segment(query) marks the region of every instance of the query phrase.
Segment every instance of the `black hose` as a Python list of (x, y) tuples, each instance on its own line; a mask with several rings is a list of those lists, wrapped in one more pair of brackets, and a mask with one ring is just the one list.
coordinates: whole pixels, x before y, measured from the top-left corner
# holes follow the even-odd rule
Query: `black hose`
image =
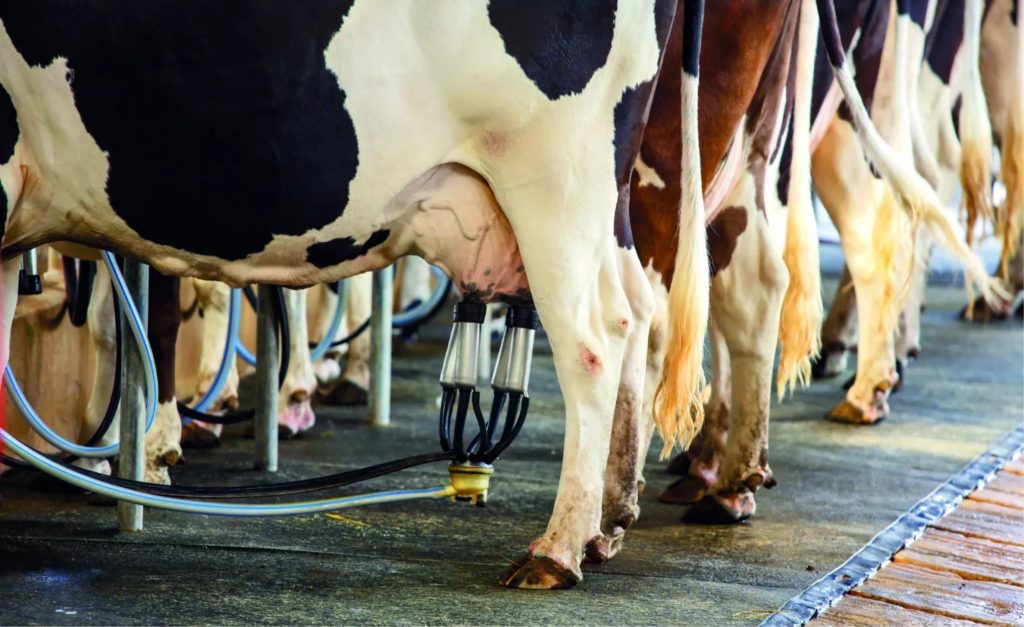
[[(403, 322), (392, 322), (392, 328), (404, 331), (414, 331), (437, 315), (447, 304), (447, 298), (441, 298), (431, 309), (422, 316), (412, 320)], [(371, 319), (367, 319), (348, 335), (341, 339), (335, 340), (330, 343), (329, 348), (335, 348), (349, 343), (368, 329), (371, 323)], [(451, 279), (445, 278), (445, 287), (443, 288), (445, 295), (450, 291), (452, 284)], [(310, 348), (314, 348), (319, 345), (315, 343), (309, 343)], [(416, 305), (410, 305), (411, 308)]]
[(235, 498), (280, 496), (321, 491), (345, 486), (389, 474), (420, 465), (442, 461), (451, 461), (451, 455), (447, 453), (427, 453), (399, 459), (367, 467), (310, 479), (262, 485), (205, 487), (176, 485), (168, 486), (113, 477), (82, 469), (73, 468), (77, 471), (110, 484), (161, 496), (203, 499), (231, 499)]
[[(274, 296), (272, 302), (277, 320), (279, 343), (281, 347), (278, 377), (278, 388), (283, 387), (290, 361), (290, 329), (287, 318), (287, 311), (284, 298), (283, 288), (277, 287), (272, 292)], [(179, 401), (177, 404), (180, 415), (191, 420), (197, 420), (211, 424), (220, 424), (224, 425), (245, 422), (255, 418), (256, 409), (244, 409), (227, 412), (223, 415), (219, 415), (202, 412), (191, 407)], [(242, 291), (255, 310), (259, 306), (251, 286), (247, 286)]]
[(91, 295), (96, 273), (96, 263), (92, 261), (80, 260), (71, 257), (63, 256), (63, 269), (65, 280), (65, 287), (67, 306), (70, 321), (74, 327), (81, 327), (87, 322), (88, 310), (91, 299)]

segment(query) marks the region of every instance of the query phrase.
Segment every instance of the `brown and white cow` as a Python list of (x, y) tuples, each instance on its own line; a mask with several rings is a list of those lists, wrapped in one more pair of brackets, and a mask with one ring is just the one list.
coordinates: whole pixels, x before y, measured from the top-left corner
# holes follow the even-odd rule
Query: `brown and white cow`
[[(767, 427), (773, 359), (778, 336), (782, 345), (778, 390), (809, 377), (809, 358), (814, 355), (821, 313), (816, 240), (806, 172), (810, 140), (801, 123), (788, 130), (789, 119), (809, 120), (809, 108), (801, 112), (799, 93), (809, 98), (809, 66), (813, 57), (814, 11), (805, 11), (803, 24), (797, 26), (798, 3), (760, 2), (709, 8), (703, 55), (706, 68), (722, 68), (721, 80), (707, 79), (704, 86), (701, 143), (705, 189), (711, 213), (719, 202), (724, 208), (711, 218), (708, 235), (713, 267), (711, 340), (714, 375), (703, 434), (677, 468), (689, 473), (661, 497), (669, 502), (688, 503), (707, 497), (702, 507), (691, 510), (687, 516), (701, 520), (738, 520), (753, 514), (755, 489), (773, 483), (767, 461)], [(657, 94), (634, 182), (634, 228), (641, 257), (657, 289), (671, 259), (672, 216), (658, 205), (673, 197), (673, 159), (672, 133), (658, 133), (659, 123), (674, 123), (659, 107), (659, 97), (672, 98), (672, 86)], [(904, 200), (924, 185), (891, 165), (891, 154), (869, 133), (863, 143), (872, 144), (871, 157), (889, 162), (887, 175), (901, 187)], [(842, 150), (833, 145), (831, 158), (868, 171), (858, 135)], [(876, 216), (841, 204), (838, 218), (860, 230), (874, 228)], [(657, 368), (659, 320), (657, 314), (652, 329), (651, 365)], [(938, 204), (929, 197), (928, 216), (949, 235), (948, 223), (936, 216)], [(848, 106), (860, 113), (860, 126), (870, 128), (861, 104), (855, 102)], [(794, 53), (798, 29), (804, 41), (803, 55)], [(877, 194), (889, 193), (879, 180)]]

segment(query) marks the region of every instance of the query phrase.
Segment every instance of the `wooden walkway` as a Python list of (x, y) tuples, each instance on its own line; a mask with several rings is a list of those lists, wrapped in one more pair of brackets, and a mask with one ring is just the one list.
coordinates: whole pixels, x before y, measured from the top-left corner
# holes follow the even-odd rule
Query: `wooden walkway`
[(954, 511), (932, 524), (920, 539), (894, 556), (892, 562), (852, 591), (810, 624), (822, 627), (833, 625), (1024, 625), (1024, 461), (1019, 457), (1007, 464), (991, 482), (974, 492)]

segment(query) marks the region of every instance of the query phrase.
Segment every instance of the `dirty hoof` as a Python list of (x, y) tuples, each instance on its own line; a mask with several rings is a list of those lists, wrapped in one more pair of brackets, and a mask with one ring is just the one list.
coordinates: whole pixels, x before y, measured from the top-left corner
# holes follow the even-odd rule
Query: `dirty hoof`
[(689, 508), (681, 519), (683, 523), (700, 524), (711, 524), (720, 525), (745, 523), (753, 514), (755, 509), (753, 494), (746, 490), (741, 490), (730, 495), (718, 497), (707, 495), (696, 504)]
[(307, 399), (300, 402), (289, 402), (288, 407), (278, 416), (278, 433), (280, 439), (291, 439), (308, 430), (315, 424), (315, 417), (310, 403)]
[(320, 400), (324, 405), (339, 406), (359, 406), (368, 404), (368, 390), (348, 378), (341, 378), (334, 385), (319, 395)]
[(872, 425), (881, 422), (886, 416), (885, 412), (876, 407), (866, 412), (846, 400), (844, 400), (838, 404), (826, 415), (826, 419), (832, 421), (860, 425)]
[(503, 585), (511, 588), (543, 590), (570, 589), (582, 580), (582, 576), (552, 559), (544, 556), (526, 554), (522, 557), (505, 572), (498, 581)]
[(705, 497), (708, 487), (708, 483), (700, 477), (689, 475), (674, 482), (658, 496), (658, 500), (663, 503), (678, 505), (687, 505), (696, 503)]
[(151, 462), (147, 462), (144, 474), (144, 478), (145, 482), (160, 485), (171, 485), (171, 481), (167, 465), (158, 465)]
[(1010, 313), (1008, 307), (1005, 309), (993, 309), (982, 297), (978, 297), (973, 303), (966, 306), (961, 310), (960, 315), (962, 320), (970, 322), (984, 323), (998, 321), (1002, 321), (1008, 319)]
[(337, 380), (342, 375), (342, 369), (338, 361), (332, 358), (325, 358), (313, 365), (314, 374), (317, 380), (319, 387), (324, 387)]
[(181, 438), (181, 446), (185, 448), (200, 449), (214, 448), (220, 445), (220, 437), (222, 430), (222, 425), (218, 425), (207, 423), (201, 421), (193, 420), (182, 427)]
[(590, 564), (601, 564), (606, 562), (613, 558), (622, 548), (625, 534), (625, 529), (621, 527), (617, 527), (608, 535), (603, 535), (596, 537), (589, 542), (586, 547), (584, 557), (584, 562)]
[(665, 470), (666, 473), (674, 475), (685, 476), (689, 474), (689, 469), (691, 464), (691, 460), (687, 452), (683, 451), (674, 457), (669, 463)]
[(833, 378), (838, 376), (846, 370), (847, 364), (847, 348), (844, 344), (833, 342), (823, 347), (819, 356), (812, 361), (812, 378), (816, 380)]

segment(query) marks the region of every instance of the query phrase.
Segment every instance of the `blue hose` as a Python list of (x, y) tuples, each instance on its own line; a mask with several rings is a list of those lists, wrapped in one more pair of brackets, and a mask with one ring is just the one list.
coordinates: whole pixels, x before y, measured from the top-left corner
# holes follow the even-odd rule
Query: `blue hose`
[(328, 330), (318, 344), (311, 349), (311, 357), (312, 361), (317, 361), (324, 357), (330, 349), (333, 341), (337, 334), (342, 322), (347, 304), (348, 296), (347, 283), (343, 280), (337, 283), (337, 300), (335, 310)]
[[(155, 364), (149, 343), (139, 314), (124, 282), (123, 276), (112, 254), (104, 251), (104, 260), (110, 274), (117, 298), (127, 315), (129, 327), (143, 358), (145, 386), (146, 412), (146, 433), (151, 429), (157, 410), (157, 390)], [(119, 451), (119, 442), (101, 447), (79, 445), (65, 439), (50, 428), (38, 415), (25, 396), (8, 364), (5, 369), (5, 383), (17, 408), (29, 425), (50, 444), (67, 453), (81, 457), (96, 458), (104, 458), (116, 455)]]
[(392, 326), (400, 328), (415, 323), (435, 310), (446, 297), (451, 288), (451, 281), (444, 272), (435, 266), (431, 266), (431, 270), (435, 277), (437, 285), (429, 298), (416, 306), (404, 311), (394, 314), (392, 320)]
[(228, 380), (234, 362), (237, 349), (241, 314), (241, 290), (236, 288), (231, 290), (229, 304), (229, 321), (226, 340), (223, 352), (221, 364), (212, 385), (198, 402), (194, 405), (194, 409), (201, 412), (207, 412), (220, 395)]
[(450, 486), (441, 486), (423, 489), (395, 490), (359, 495), (314, 500), (306, 502), (275, 504), (242, 504), (202, 501), (161, 496), (110, 484), (84, 475), (69, 467), (56, 462), (21, 442), (0, 427), (0, 438), (9, 448), (32, 466), (56, 478), (88, 491), (112, 498), (144, 506), (190, 513), (242, 517), (296, 515), (326, 512), (350, 507), (410, 500), (447, 498), (456, 495), (455, 489)]

